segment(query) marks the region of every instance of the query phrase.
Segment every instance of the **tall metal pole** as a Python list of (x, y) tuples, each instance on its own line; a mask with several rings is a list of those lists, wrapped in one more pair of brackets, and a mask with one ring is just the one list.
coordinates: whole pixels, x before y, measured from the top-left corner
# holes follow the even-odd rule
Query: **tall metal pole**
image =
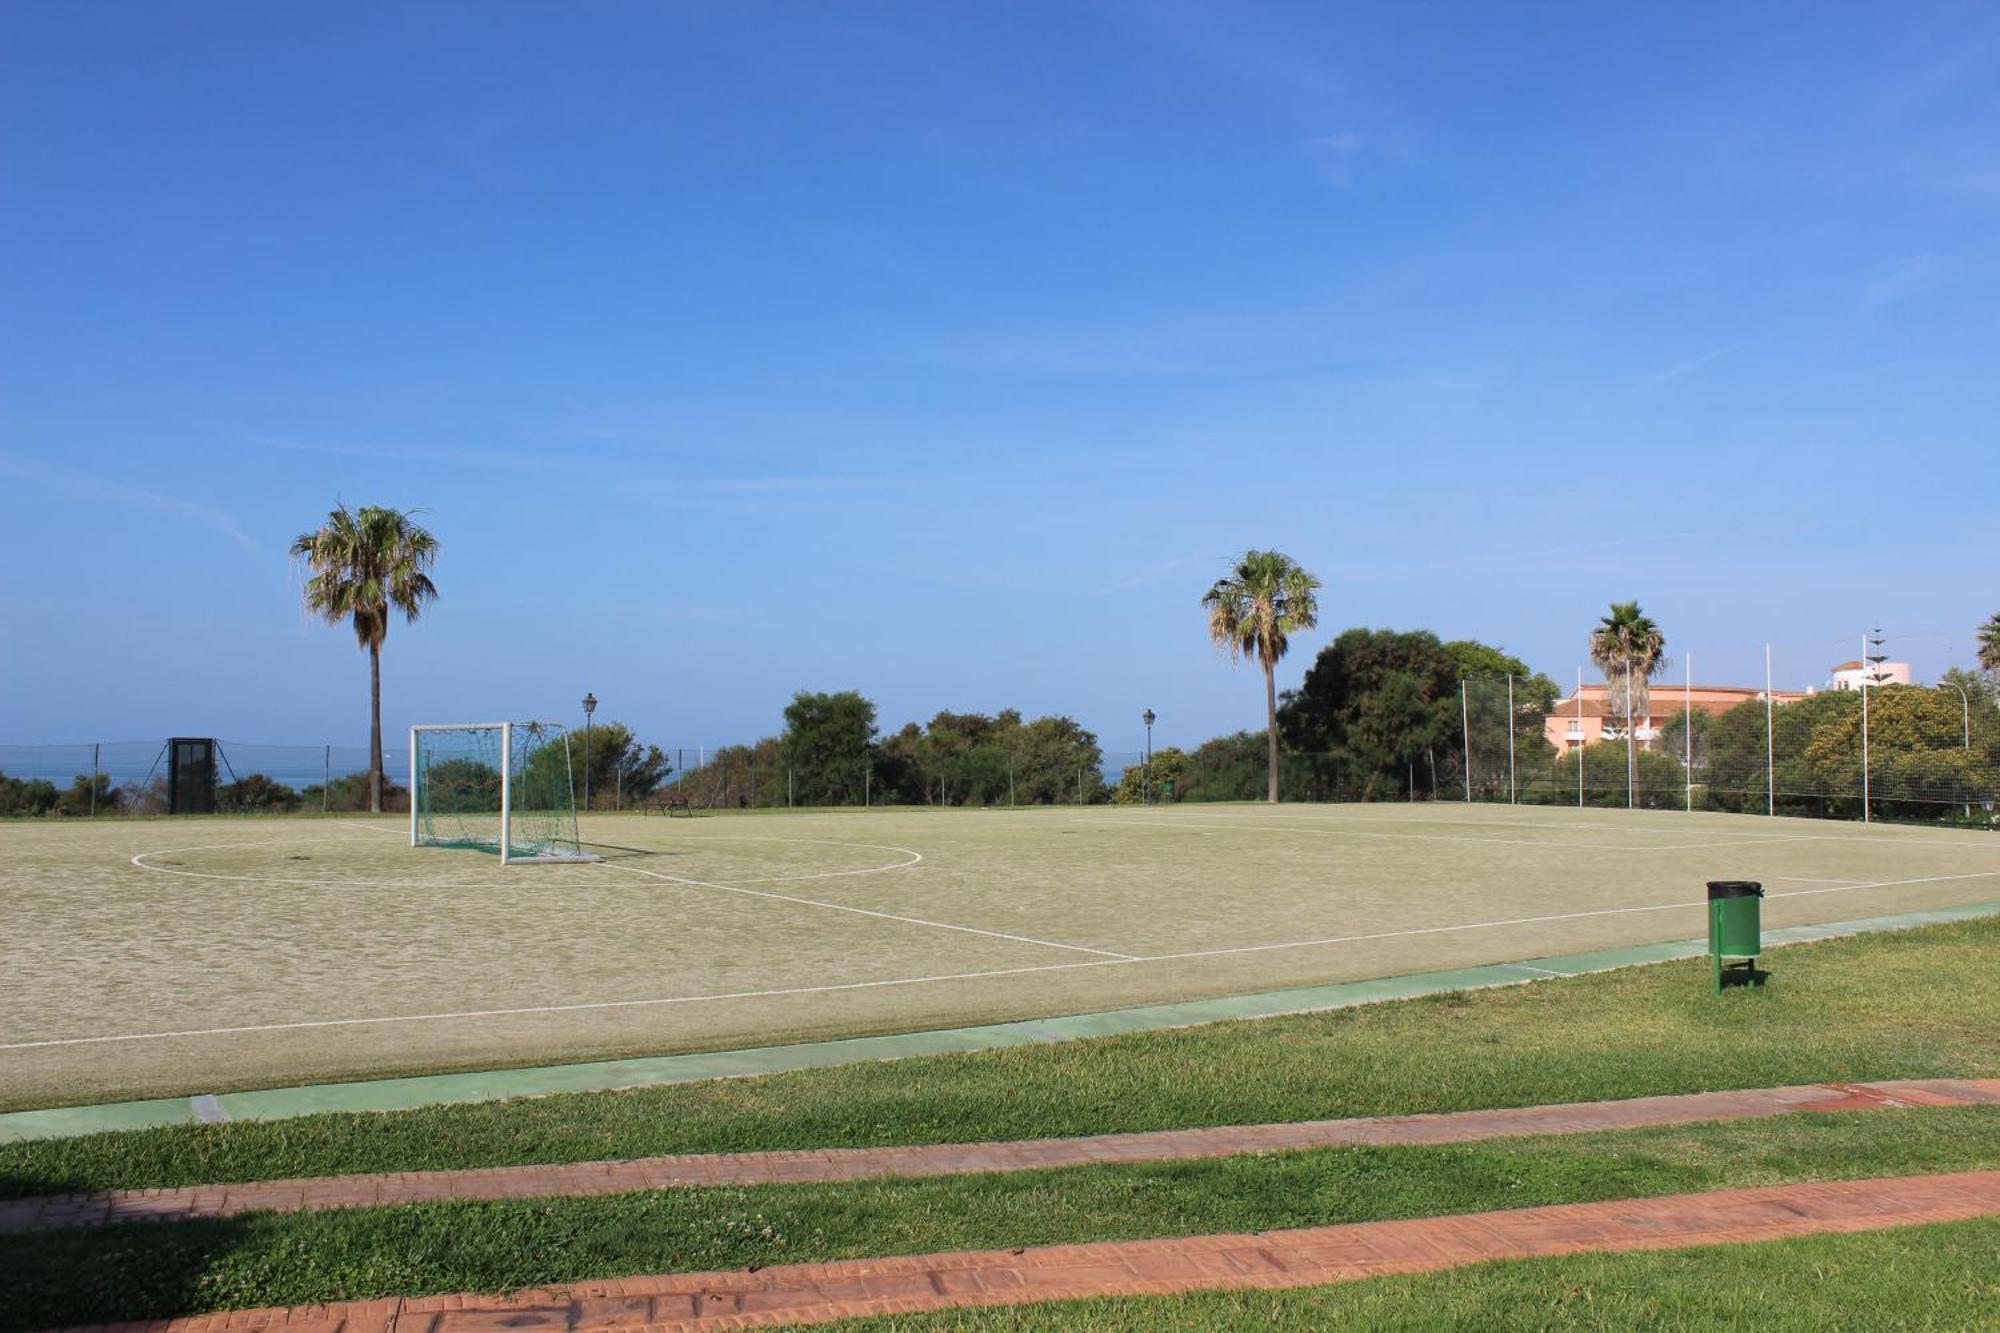
[(1584, 735), (1583, 718), (1583, 702), (1581, 692), (1583, 685), (1583, 670), (1580, 665), (1577, 669), (1577, 679), (1575, 695), (1577, 709), (1578, 731), (1577, 759), (1578, 763), (1578, 809), (1583, 809), (1585, 805), (1585, 762), (1587, 747)]
[(1775, 786), (1774, 706), (1772, 676), (1772, 646), (1767, 642), (1765, 646), (1766, 670), (1766, 688), (1765, 692), (1767, 735), (1767, 816), (1775, 817)]
[(583, 786), (584, 794), (584, 809), (587, 813), (590, 808), (591, 750), (591, 737), (592, 719), (597, 703), (593, 692), (587, 692), (581, 704), (586, 716), (585, 767)]
[(94, 818), (96, 811), (101, 752), (101, 743), (93, 743), (93, 760), (90, 793), (90, 816)]
[(1868, 637), (1864, 635), (1861, 642), (1861, 656), (1863, 667), (1861, 674), (1862, 708), (1862, 742), (1863, 816), (1864, 824), (1870, 822), (1870, 720), (1869, 691), (1871, 670), (1868, 665)]
[(1686, 811), (1692, 813), (1692, 719), (1691, 686), (1692, 657), (1690, 653), (1685, 655), (1684, 680), (1684, 763), (1686, 782)]
[(1636, 767), (1636, 745), (1633, 728), (1632, 697), (1632, 665), (1629, 654), (1625, 662), (1626, 679), (1624, 693), (1625, 728), (1628, 753), (1628, 810), (1635, 807)]
[[(328, 796), (330, 785), (330, 743), (324, 747), (323, 758), (322, 807), (323, 815), (328, 809)], [(414, 805), (414, 788), (413, 784), (412, 789), (412, 800)]]
[(1469, 742), (1469, 713), (1467, 701), (1466, 681), (1462, 676), (1461, 685), (1462, 742), (1464, 748), (1463, 767), (1465, 802), (1470, 805), (1472, 799), (1470, 775), (1471, 765), (1471, 754)]
[(1510, 804), (1517, 804), (1517, 787), (1515, 753), (1515, 737), (1514, 733), (1516, 718), (1514, 706), (1514, 679), (1510, 672), (1507, 677), (1508, 693), (1508, 749), (1510, 792)]

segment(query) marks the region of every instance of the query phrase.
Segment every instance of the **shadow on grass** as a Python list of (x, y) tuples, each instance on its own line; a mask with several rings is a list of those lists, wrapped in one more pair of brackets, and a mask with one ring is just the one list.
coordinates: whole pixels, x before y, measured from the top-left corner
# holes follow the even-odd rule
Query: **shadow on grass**
[(97, 1228), (52, 1230), (0, 1236), (0, 1271), (10, 1275), (0, 1286), (0, 1333), (193, 1314), (214, 1305), (203, 1297), (212, 1273), (238, 1249), (249, 1245), (254, 1223), (243, 1219), (203, 1219), (170, 1224), (148, 1223)]

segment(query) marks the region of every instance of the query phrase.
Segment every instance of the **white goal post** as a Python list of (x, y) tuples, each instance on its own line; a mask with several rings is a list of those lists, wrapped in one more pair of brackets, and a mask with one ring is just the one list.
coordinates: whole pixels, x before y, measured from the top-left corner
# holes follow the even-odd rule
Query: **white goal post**
[(569, 739), (561, 726), (537, 721), (417, 725), (410, 732), (410, 835), (412, 847), (458, 847), (497, 853), (502, 864), (592, 861), (600, 858), (583, 851), (578, 837)]

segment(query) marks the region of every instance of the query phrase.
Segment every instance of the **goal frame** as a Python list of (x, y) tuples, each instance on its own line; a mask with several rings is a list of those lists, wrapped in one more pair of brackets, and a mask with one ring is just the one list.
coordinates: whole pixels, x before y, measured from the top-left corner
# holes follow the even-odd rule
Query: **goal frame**
[(457, 732), (497, 730), (500, 736), (500, 826), (498, 852), (501, 865), (517, 864), (592, 861), (599, 859), (578, 847), (576, 856), (514, 855), (512, 833), (513, 817), (512, 784), (513, 732), (517, 724), (508, 721), (441, 724), (419, 724), (411, 726), (409, 744), (410, 844), (413, 849), (421, 846), (418, 773), (419, 735), (424, 732)]

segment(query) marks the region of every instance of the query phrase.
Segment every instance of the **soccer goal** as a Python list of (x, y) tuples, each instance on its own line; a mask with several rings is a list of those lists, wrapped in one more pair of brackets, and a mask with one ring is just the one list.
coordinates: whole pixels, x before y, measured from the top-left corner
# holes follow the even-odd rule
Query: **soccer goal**
[(590, 861), (598, 858), (582, 850), (578, 838), (569, 740), (562, 727), (552, 723), (506, 722), (456, 725), (420, 725), (410, 729), (411, 846), (456, 847), (497, 852), (503, 864)]

